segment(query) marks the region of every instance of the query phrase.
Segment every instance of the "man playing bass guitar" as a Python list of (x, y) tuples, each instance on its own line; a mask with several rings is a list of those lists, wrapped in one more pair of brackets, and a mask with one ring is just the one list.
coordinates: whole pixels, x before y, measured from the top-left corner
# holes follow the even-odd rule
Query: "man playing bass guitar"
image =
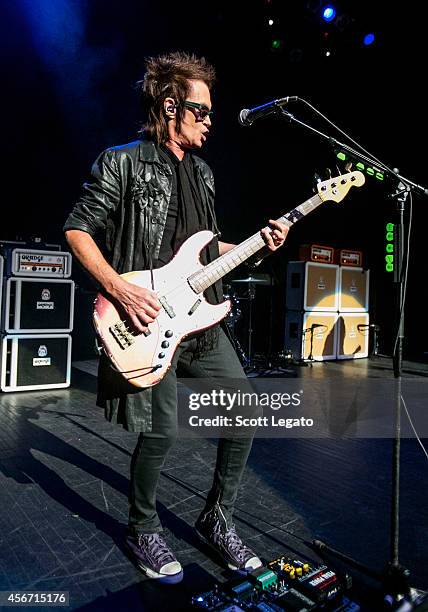
[[(91, 175), (65, 224), (66, 238), (74, 255), (101, 287), (103, 292), (118, 304), (137, 333), (147, 333), (149, 325), (155, 321), (162, 307), (155, 292), (128, 282), (119, 275), (135, 270), (155, 270), (169, 263), (185, 240), (200, 230), (211, 230), (218, 235), (214, 206), (214, 183), (211, 169), (191, 151), (201, 148), (208, 137), (212, 122), (211, 91), (215, 76), (213, 67), (204, 59), (180, 52), (147, 59), (145, 77), (139, 84), (148, 118), (139, 140), (103, 151), (94, 164)], [(140, 434), (131, 462), (128, 548), (137, 565), (147, 576), (167, 582), (178, 582), (182, 577), (182, 566), (161, 536), (162, 528), (156, 509), (156, 493), (159, 477), (167, 455), (177, 436), (177, 366), (188, 376), (243, 379), (246, 375), (222, 325), (218, 324), (183, 339), (176, 350), (169, 370), (157, 385), (143, 389), (135, 387), (113, 369), (105, 355), (100, 358), (97, 405), (103, 406), (107, 419)], [(213, 483), (204, 508), (196, 524), (197, 532), (220, 556), (231, 569), (250, 570), (261, 566), (260, 558), (237, 536), (232, 520), (232, 514), (238, 488), (252, 444), (251, 437), (231, 437), (219, 439)], [(288, 229), (285, 224), (270, 219), (270, 226), (261, 231), (267, 251), (274, 251), (283, 245)], [(201, 262), (206, 265), (235, 246), (215, 239), (201, 253)], [(206, 289), (204, 297), (213, 304), (224, 301), (220, 281)], [(104, 243), (101, 251), (94, 239), (100, 235)]]

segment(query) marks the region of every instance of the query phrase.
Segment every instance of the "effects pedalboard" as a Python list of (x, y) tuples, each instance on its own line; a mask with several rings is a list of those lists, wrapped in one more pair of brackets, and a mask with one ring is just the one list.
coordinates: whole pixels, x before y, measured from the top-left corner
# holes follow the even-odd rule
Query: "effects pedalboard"
[(300, 612), (313, 611), (346, 612), (358, 612), (361, 608), (345, 596), (345, 592), (351, 587), (351, 580), (349, 576), (340, 577), (328, 566), (294, 558), (287, 555), (283, 555), (264, 566), (245, 575), (215, 586), (213, 590), (192, 597), (192, 609), (209, 612)]

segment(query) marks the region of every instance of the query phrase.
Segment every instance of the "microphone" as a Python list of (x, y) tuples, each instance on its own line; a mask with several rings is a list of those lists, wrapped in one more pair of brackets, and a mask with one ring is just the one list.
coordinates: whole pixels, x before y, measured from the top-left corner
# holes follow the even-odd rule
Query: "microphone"
[(250, 109), (242, 109), (239, 114), (239, 123), (244, 126), (248, 126), (252, 124), (257, 119), (268, 115), (276, 112), (280, 108), (285, 105), (289, 102), (298, 100), (298, 96), (290, 96), (288, 97), (280, 98), (269, 102), (257, 107)]
[(305, 333), (308, 332), (313, 332), (314, 329), (322, 327), (326, 327), (328, 326), (321, 324), (317, 324), (315, 323), (310, 326), (312, 327), (309, 327), (303, 330)]
[(358, 332), (359, 331), (361, 331), (363, 329), (374, 329), (375, 331), (379, 331), (380, 327), (378, 325), (374, 324), (361, 324), (363, 323), (357, 325)]

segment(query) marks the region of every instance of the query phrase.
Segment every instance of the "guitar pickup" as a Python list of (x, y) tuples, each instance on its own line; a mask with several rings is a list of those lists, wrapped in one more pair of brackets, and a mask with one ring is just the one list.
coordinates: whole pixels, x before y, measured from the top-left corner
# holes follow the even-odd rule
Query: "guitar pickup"
[(158, 297), (159, 301), (170, 318), (174, 318), (176, 315), (172, 307), (170, 306), (165, 297)]

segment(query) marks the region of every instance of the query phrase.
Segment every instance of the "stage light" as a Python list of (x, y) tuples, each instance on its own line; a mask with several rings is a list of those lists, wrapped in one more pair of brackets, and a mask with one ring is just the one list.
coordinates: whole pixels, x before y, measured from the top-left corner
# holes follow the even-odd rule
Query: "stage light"
[(269, 26), (272, 26), (274, 23), (275, 22), (271, 19), (269, 19), (268, 22)]
[(336, 16), (336, 12), (335, 8), (331, 5), (328, 5), (323, 8), (322, 13), (322, 17), (324, 21), (329, 22), (333, 21)]
[(363, 40), (364, 45), (368, 46), (372, 44), (374, 42), (375, 38), (375, 37), (374, 33), (370, 33), (366, 34)]
[(395, 240), (395, 226), (392, 222), (387, 222), (385, 228), (386, 232), (385, 239), (386, 237), (385, 260), (385, 268), (386, 272), (394, 272), (394, 262)]
[(325, 50), (325, 55), (326, 57), (330, 57), (331, 55), (331, 53), (328, 49), (326, 52)]
[(282, 47), (282, 41), (279, 39), (273, 39), (271, 42), (271, 49), (275, 51), (277, 51), (281, 49)]

